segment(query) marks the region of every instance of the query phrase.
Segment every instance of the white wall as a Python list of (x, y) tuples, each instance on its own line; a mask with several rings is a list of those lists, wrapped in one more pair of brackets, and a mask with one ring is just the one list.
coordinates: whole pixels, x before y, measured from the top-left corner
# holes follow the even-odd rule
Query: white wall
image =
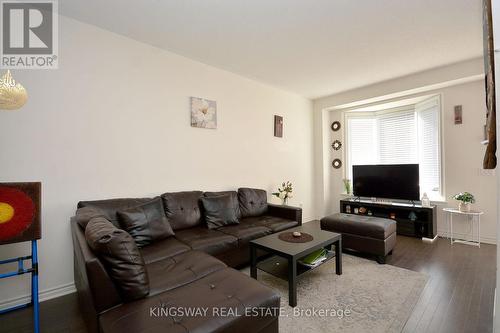
[[(438, 233), (446, 236), (448, 227), (442, 209), (444, 207), (453, 207), (458, 204), (450, 196), (461, 191), (468, 191), (474, 194), (477, 200), (474, 208), (485, 211), (481, 221), (481, 237), (483, 242), (496, 243), (496, 177), (495, 172), (481, 170), (485, 147), (479, 143), (483, 138), (483, 129), (486, 111), (484, 81), (475, 79), (478, 75), (468, 71), (466, 77), (472, 78), (461, 80), (465, 83), (451, 85), (437, 89), (431, 88), (445, 77), (440, 69), (428, 72), (427, 75), (418, 74), (419, 79), (433, 77), (436, 81), (429, 80), (428, 89), (408, 95), (412, 97), (420, 95), (440, 94), (441, 98), (443, 115), (442, 122), (444, 181), (444, 190), (447, 202), (438, 203)], [(342, 110), (325, 110), (337, 105), (355, 102), (361, 100), (373, 99), (378, 94), (384, 95), (395, 94), (388, 87), (401, 87), (410, 91), (416, 88), (423, 88), (417, 84), (423, 80), (414, 80), (410, 77), (401, 78), (399, 85), (396, 80), (343, 94), (343, 96), (332, 96), (325, 99), (315, 101), (315, 108), (316, 118), (322, 118), (328, 123), (319, 125), (324, 129), (322, 138), (316, 138), (316, 142), (324, 142), (323, 159), (322, 165), (327, 169), (322, 170), (323, 178), (316, 181), (324, 184), (325, 191), (323, 199), (324, 206), (317, 211), (323, 211), (325, 215), (339, 210), (338, 204), (343, 190), (342, 178), (344, 178), (344, 169), (334, 170), (329, 163), (335, 158), (345, 159), (341, 152), (334, 152), (329, 145), (335, 139), (343, 139), (342, 131), (334, 133), (327, 126), (334, 120), (343, 121)], [(454, 125), (453, 114), (455, 105), (463, 105), (463, 125)], [(469, 230), (465, 220), (456, 219), (456, 234), (466, 234)], [(465, 68), (473, 68), (474, 62), (467, 62), (463, 68), (456, 67), (455, 76), (466, 72), (459, 70)], [(482, 69), (479, 61), (476, 67), (479, 74)]]
[[(40, 283), (46, 297), (50, 289), (65, 286), (69, 290), (73, 281), (72, 246), (69, 221), (79, 200), (119, 197), (156, 195), (167, 191), (190, 190), (222, 190), (248, 186), (274, 190), (284, 179), (294, 182), (296, 195), (290, 204), (304, 206), (303, 219), (307, 221), (316, 217), (313, 207), (313, 165), (312, 102), (301, 97), (188, 59), (67, 18), (60, 17), (60, 66), (59, 70), (13, 71), (14, 77), (25, 86), (29, 94), (29, 102), (18, 112), (0, 112), (0, 181), (43, 181), (43, 238), (40, 244)], [(217, 100), (218, 112), (218, 130), (190, 128), (189, 100), (190, 95)], [(28, 293), (28, 280), (15, 278), (0, 283), (0, 302)], [(27, 243), (0, 247), (0, 258), (23, 255), (29, 251)], [(284, 139), (273, 137), (273, 114), (284, 115)]]

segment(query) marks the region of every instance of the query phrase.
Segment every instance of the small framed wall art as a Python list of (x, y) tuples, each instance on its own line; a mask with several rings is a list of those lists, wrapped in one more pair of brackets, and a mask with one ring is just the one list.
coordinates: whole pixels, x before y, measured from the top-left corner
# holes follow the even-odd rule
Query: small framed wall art
[(462, 124), (463, 120), (462, 115), (462, 105), (458, 105), (454, 107), (454, 124), (459, 125), (457, 124)]
[(191, 113), (191, 126), (200, 128), (215, 129), (217, 128), (217, 106), (216, 101), (195, 97), (190, 97)]
[(275, 115), (274, 118), (274, 136), (277, 137), (282, 138), (283, 136), (283, 117), (281, 116)]
[(41, 238), (41, 183), (36, 182), (30, 183), (0, 183), (0, 245), (21, 242), (36, 240)]

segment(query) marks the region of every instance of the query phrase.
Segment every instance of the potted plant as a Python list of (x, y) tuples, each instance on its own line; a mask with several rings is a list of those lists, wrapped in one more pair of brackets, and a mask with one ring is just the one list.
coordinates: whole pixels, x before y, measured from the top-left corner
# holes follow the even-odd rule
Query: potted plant
[(464, 212), (469, 212), (470, 210), (470, 206), (475, 202), (475, 198), (474, 197), (471, 193), (467, 192), (461, 192), (461, 193), (454, 195), (452, 198), (459, 201), (459, 211)]
[(282, 183), (282, 187), (278, 188), (278, 192), (275, 192), (271, 194), (281, 199), (283, 205), (287, 205), (289, 197), (290, 198), (292, 198), (292, 194), (293, 190), (291, 182), (287, 181)]

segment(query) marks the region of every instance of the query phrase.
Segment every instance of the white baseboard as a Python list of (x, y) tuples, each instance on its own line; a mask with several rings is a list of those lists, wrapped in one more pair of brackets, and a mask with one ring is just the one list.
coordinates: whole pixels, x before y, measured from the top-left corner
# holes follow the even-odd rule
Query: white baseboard
[[(481, 243), (491, 244), (496, 245), (496, 243), (497, 243), (495, 238), (493, 238), (481, 236), (480, 241), (481, 239)], [(470, 239), (470, 234), (467, 234), (454, 232), (453, 235), (454, 238), (459, 239)], [(447, 231), (439, 231), (438, 229), (438, 235), (445, 238), (449, 238), (449, 232)]]
[[(70, 283), (56, 287), (47, 289), (39, 292), (39, 301), (41, 302), (72, 293), (76, 292), (76, 289), (74, 283)], [(23, 304), (29, 303), (31, 299), (31, 295), (25, 295), (23, 296), (17, 297), (5, 300), (0, 301), (0, 310), (4, 310), (4, 309)]]

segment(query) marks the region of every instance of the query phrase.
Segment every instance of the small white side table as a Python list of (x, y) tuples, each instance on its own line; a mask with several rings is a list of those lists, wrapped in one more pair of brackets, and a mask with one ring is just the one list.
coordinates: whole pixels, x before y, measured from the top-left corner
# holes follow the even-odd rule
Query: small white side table
[[(475, 211), (463, 212), (455, 208), (442, 208), (445, 213), (449, 228), (449, 233), (451, 244), (455, 243), (459, 243), (471, 245), (475, 246), (480, 247), (480, 217), (485, 212), (479, 211)], [(471, 225), (471, 240), (459, 240), (461, 239), (453, 240), (453, 215), (466, 215), (467, 219)], [(474, 239), (474, 224), (478, 225), (477, 226), (477, 240)]]

